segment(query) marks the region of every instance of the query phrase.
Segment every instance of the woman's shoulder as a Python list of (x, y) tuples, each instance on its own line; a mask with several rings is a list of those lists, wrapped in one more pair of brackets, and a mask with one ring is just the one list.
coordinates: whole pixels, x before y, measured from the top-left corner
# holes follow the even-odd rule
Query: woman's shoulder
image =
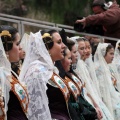
[(39, 62), (35, 62), (30, 65), (29, 66), (29, 67), (26, 73), (25, 74), (24, 80), (25, 78), (25, 80), (32, 79), (32, 80), (37, 79), (38, 81), (38, 78), (40, 82), (44, 82), (43, 81), (47, 82), (51, 77), (53, 73), (53, 71), (48, 69), (48, 67), (46, 65)]
[(39, 63), (41, 62), (36, 62), (38, 63), (33, 63), (29, 66), (28, 71), (31, 75), (34, 71), (36, 73), (39, 72), (44, 72), (48, 70), (47, 66), (44, 66), (46, 65)]
[(11, 69), (8, 69), (4, 67), (0, 67), (0, 73), (9, 74), (11, 74)]

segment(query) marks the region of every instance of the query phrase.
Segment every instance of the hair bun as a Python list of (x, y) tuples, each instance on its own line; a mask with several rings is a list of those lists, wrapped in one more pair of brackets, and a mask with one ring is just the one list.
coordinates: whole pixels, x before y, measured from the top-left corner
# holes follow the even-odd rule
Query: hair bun
[(10, 31), (4, 30), (0, 33), (0, 36), (5, 50), (6, 51), (8, 51), (12, 49), (13, 45), (12, 37), (10, 33), (8, 32)]
[(49, 33), (44, 33), (42, 37), (44, 43), (47, 49), (48, 50), (52, 48), (54, 43), (53, 44), (52, 35), (51, 37)]

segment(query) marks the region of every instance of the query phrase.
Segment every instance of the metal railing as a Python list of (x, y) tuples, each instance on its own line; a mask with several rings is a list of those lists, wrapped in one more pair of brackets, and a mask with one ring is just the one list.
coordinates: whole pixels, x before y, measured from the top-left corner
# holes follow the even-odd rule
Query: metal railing
[[(69, 33), (73, 34), (74, 37), (74, 35), (87, 36), (85, 35), (90, 36), (99, 37), (101, 39), (106, 39), (114, 41), (118, 41), (120, 39), (108, 37), (97, 35), (91, 34), (80, 32), (76, 32), (73, 28), (73, 26), (71, 26), (59, 24), (48, 22), (37, 20), (26, 18), (16, 16), (4, 14), (0, 13), (0, 25), (3, 21), (5, 25), (6, 24), (10, 24), (8, 23), (16, 24), (19, 32), (22, 36), (25, 32), (29, 32), (32, 31), (33, 33), (33, 29), (38, 29), (36, 30), (43, 29), (55, 29), (59, 31), (59, 29), (60, 31), (63, 27), (67, 33)], [(29, 31), (27, 31), (28, 29), (26, 29), (26, 27), (30, 27), (29, 28)]]

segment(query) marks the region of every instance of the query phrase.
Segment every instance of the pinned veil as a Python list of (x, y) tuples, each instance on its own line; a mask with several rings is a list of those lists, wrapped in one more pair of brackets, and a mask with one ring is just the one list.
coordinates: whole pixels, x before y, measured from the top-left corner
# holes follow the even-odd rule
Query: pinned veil
[[(40, 31), (34, 34), (31, 31), (29, 38), (27, 45), (28, 43), (28, 45), (26, 49), (27, 49), (26, 56), (24, 60), (23, 66), (21, 70), (20, 77), (20, 81), (23, 81), (24, 77), (25, 76), (28, 69), (31, 65), (31, 63), (32, 63), (37, 60), (43, 65), (45, 65), (48, 69), (48, 73), (45, 74), (49, 75), (45, 77), (47, 77), (46, 79), (50, 78), (52, 75), (54, 66), (51, 58), (46, 48), (42, 39), (41, 33)], [(47, 83), (47, 80), (46, 81)]]
[(112, 63), (111, 66), (113, 68), (115, 76), (117, 80), (117, 88), (119, 91), (120, 93), (120, 39), (116, 44), (114, 55), (114, 58)]
[[(90, 75), (89, 70), (88, 72), (88, 68), (86, 64), (83, 60), (79, 59), (81, 58), (79, 57), (76, 67), (75, 71), (79, 77), (80, 77), (83, 82), (85, 82), (85, 87), (87, 91), (88, 94), (90, 94), (97, 104), (101, 110), (103, 114), (103, 119), (101, 120), (113, 120), (113, 118), (110, 113), (106, 106), (105, 105), (100, 98), (98, 94), (98, 90), (97, 92), (96, 87), (94, 83), (95, 82)], [(92, 104), (93, 104), (90, 98), (87, 97), (87, 94), (85, 97), (89, 103), (90, 102)], [(91, 59), (92, 61), (92, 58)]]
[(120, 39), (116, 44), (114, 55), (114, 57), (113, 62), (119, 65), (120, 65)]
[(41, 33), (40, 31), (34, 34), (32, 33), (30, 33), (28, 44), (28, 48), (27, 50), (25, 59), (21, 70), (20, 77), (20, 81), (25, 82), (26, 88), (27, 86), (27, 91), (29, 95), (28, 115), (28, 119), (31, 120), (51, 120), (51, 116), (49, 110), (48, 103), (48, 99), (46, 93), (47, 87), (46, 85), (48, 81), (51, 77), (53, 73), (53, 70), (54, 66), (50, 56), (46, 48), (42, 39)]
[(23, 37), (22, 37), (20, 45), (25, 52), (26, 52), (28, 47), (27, 48), (28, 44), (29, 36), (27, 33), (24, 33)]
[(87, 66), (90, 76), (91, 77), (95, 88), (96, 88), (98, 96), (99, 94), (100, 96), (99, 85), (96, 75), (94, 63), (92, 59), (92, 53), (89, 57), (89, 58), (86, 59), (85, 62)]
[(109, 70), (109, 67), (104, 58), (106, 52), (106, 48), (107, 48), (109, 44), (105, 43), (99, 43), (99, 44), (96, 51), (94, 59), (96, 70), (97, 77), (99, 82), (99, 86), (101, 95), (101, 97), (103, 101), (106, 105), (110, 111), (113, 116), (114, 116), (115, 120), (119, 120), (120, 116), (120, 100), (119, 102), (120, 97), (120, 93), (117, 92), (113, 86), (111, 78), (111, 74)]
[[(5, 107), (4, 106), (5, 117), (6, 115), (5, 120), (7, 120), (7, 115), (6, 114), (8, 109), (7, 104), (8, 106), (9, 97), (9, 93), (11, 86), (10, 88), (11, 73), (11, 66), (9, 60), (8, 60), (5, 52), (4, 49), (1, 38), (0, 36), (0, 84), (1, 92), (1, 96), (4, 97), (4, 101)], [(1, 111), (0, 109), (0, 113), (1, 115)]]

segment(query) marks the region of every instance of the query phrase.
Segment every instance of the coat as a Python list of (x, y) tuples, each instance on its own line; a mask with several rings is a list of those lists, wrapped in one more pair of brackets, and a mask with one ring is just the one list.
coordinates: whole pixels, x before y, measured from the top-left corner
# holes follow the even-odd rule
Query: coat
[(120, 10), (119, 6), (115, 1), (111, 6), (110, 8), (103, 12), (99, 14), (91, 15), (87, 17), (86, 18), (86, 24), (89, 25), (102, 25), (104, 29), (104, 35), (108, 37), (119, 38), (120, 38)]

